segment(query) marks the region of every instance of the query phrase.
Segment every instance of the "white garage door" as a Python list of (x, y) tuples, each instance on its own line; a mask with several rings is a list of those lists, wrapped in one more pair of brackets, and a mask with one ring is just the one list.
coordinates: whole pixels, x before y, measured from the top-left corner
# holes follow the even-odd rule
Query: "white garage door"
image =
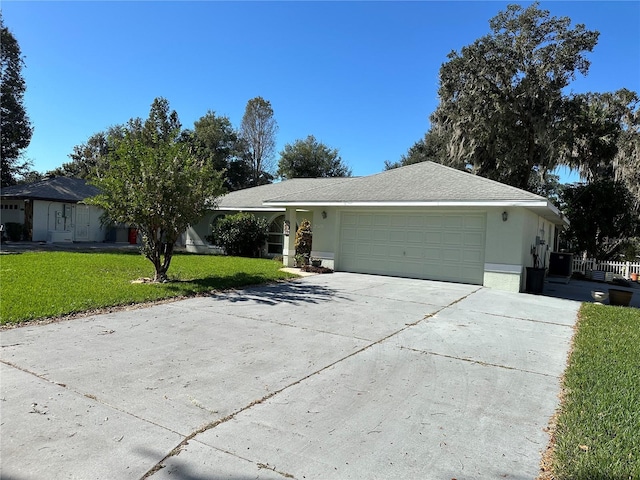
[(339, 270), (346, 271), (479, 284), (483, 284), (485, 240), (485, 214), (451, 213), (371, 213), (342, 212), (341, 219)]

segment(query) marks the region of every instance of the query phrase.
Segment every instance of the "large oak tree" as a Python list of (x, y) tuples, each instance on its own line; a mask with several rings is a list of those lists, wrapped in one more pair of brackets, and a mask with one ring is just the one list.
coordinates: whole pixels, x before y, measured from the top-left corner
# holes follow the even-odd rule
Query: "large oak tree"
[(445, 137), (445, 162), (453, 166), (524, 189), (529, 188), (532, 175), (543, 175), (557, 166), (566, 147), (571, 123), (566, 121), (571, 106), (563, 92), (577, 73), (586, 74), (590, 65), (586, 55), (596, 45), (599, 34), (579, 24), (572, 27), (568, 17), (554, 17), (535, 3), (526, 8), (511, 4), (490, 21), (491, 33), (482, 37), (459, 52), (451, 52), (440, 70), (439, 105), (431, 117), (432, 128)]

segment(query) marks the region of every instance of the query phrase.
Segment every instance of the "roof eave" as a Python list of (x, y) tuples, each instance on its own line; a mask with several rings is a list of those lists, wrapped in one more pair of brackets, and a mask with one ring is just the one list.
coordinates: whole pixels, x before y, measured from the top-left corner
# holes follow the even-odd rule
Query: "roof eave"
[(495, 200), (473, 201), (413, 201), (409, 202), (389, 201), (356, 201), (352, 202), (340, 201), (304, 201), (300, 202), (290, 201), (275, 201), (277, 200), (266, 201), (262, 204), (268, 207), (305, 207), (309, 208), (314, 207), (499, 207), (503, 208), (510, 207), (521, 207), (531, 209), (544, 218), (558, 225), (570, 226), (569, 220), (551, 202), (546, 199), (541, 198), (540, 200)]
[(493, 206), (504, 207), (523, 207), (527, 208), (536, 207), (546, 207), (548, 203), (546, 200), (496, 200), (474, 201), (288, 201), (266, 200), (263, 205), (271, 207), (378, 207), (484, 207), (489, 207)]
[(245, 207), (231, 206), (217, 205), (213, 210), (227, 211), (258, 212), (265, 212), (282, 211), (282, 212), (286, 211), (286, 207), (272, 207), (268, 206), (258, 207)]

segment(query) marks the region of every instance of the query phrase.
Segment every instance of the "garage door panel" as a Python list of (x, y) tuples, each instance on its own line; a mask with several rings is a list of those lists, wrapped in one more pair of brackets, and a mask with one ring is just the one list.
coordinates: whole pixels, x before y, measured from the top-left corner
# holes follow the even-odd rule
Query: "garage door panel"
[(425, 247), (424, 250), (424, 256), (425, 260), (430, 261), (439, 261), (442, 259), (442, 255), (441, 248), (439, 247)]
[(443, 256), (442, 254), (443, 261), (447, 262), (451, 262), (458, 263), (462, 261), (462, 250), (460, 249), (454, 249), (447, 248), (443, 249)]
[(441, 215), (430, 215), (425, 217), (425, 228), (429, 230), (435, 230), (439, 231), (442, 227), (442, 225), (443, 219)]
[(406, 246), (404, 250), (405, 252), (405, 257), (409, 260), (418, 260), (422, 261), (424, 257), (423, 255), (424, 251), (422, 247)]
[(365, 241), (363, 242), (371, 241), (372, 237), (372, 232), (370, 229), (366, 228), (361, 228), (356, 231), (356, 239), (359, 241)]
[(343, 242), (341, 250), (345, 258), (349, 258), (353, 257), (356, 253), (356, 245), (353, 243)]
[(358, 221), (358, 215), (353, 213), (343, 213), (341, 217), (341, 223), (342, 227), (351, 226), (356, 226)]
[(406, 213), (390, 214), (386, 212), (375, 212), (363, 213), (347, 212), (342, 214), (340, 234), (341, 243), (338, 269), (349, 271), (391, 275), (482, 284), (484, 264), (485, 214), (445, 213)]
[(452, 216), (447, 216), (443, 218), (443, 227), (446, 229), (459, 229), (463, 228), (464, 224), (464, 217), (456, 215), (450, 215)]
[(439, 231), (435, 232), (437, 231), (432, 232), (428, 231), (429, 232), (425, 232), (425, 237), (424, 235), (426, 245), (440, 244), (442, 241), (442, 232)]
[(484, 216), (468, 216), (464, 218), (464, 229), (475, 229), (484, 231)]
[(392, 243), (400, 243), (404, 244), (406, 241), (406, 232), (402, 230), (393, 230), (389, 232), (389, 241)]
[(356, 234), (357, 230), (355, 228), (349, 227), (344, 227), (342, 230), (342, 237), (343, 241), (352, 241), (356, 240), (357, 236)]
[(374, 227), (375, 226), (385, 226), (385, 227), (390, 225), (390, 220), (389, 215), (374, 215), (373, 220)]
[(359, 244), (356, 253), (357, 257), (366, 256), (372, 255), (371, 254), (373, 246), (374, 245), (368, 244)]
[(373, 216), (369, 214), (362, 214), (357, 217), (357, 225), (360, 227), (369, 227), (373, 225)]
[(413, 262), (411, 262), (406, 264), (406, 268), (405, 271), (410, 275), (416, 277), (422, 277), (423, 275), (423, 269), (421, 264)]
[(407, 219), (406, 215), (390, 215), (390, 223), (392, 227), (406, 227), (407, 225)]
[(451, 245), (462, 246), (464, 237), (462, 232), (445, 232), (443, 236), (443, 243), (446, 245)]
[(421, 231), (407, 231), (406, 234), (406, 240), (408, 244), (415, 244), (422, 245), (424, 242), (424, 233)]
[(398, 261), (402, 260), (405, 256), (405, 252), (402, 246), (392, 246), (389, 250), (389, 257), (394, 259), (394, 261)]
[(472, 263), (476, 265), (483, 265), (483, 260), (484, 256), (481, 251), (471, 250), (464, 250), (463, 253), (462, 260), (466, 263)]
[(484, 235), (480, 231), (476, 233), (464, 233), (464, 245), (468, 247), (473, 247), (484, 248)]
[(376, 229), (375, 231), (374, 229), (372, 236), (372, 240), (375, 242), (382, 242), (387, 243), (389, 239), (389, 231), (387, 230), (380, 230)]
[(412, 228), (416, 228), (416, 227), (421, 229), (425, 226), (426, 220), (425, 216), (419, 215), (407, 215), (407, 227)]
[(385, 257), (389, 256), (390, 250), (389, 246), (388, 245), (380, 244), (374, 244), (371, 248), (371, 255), (378, 257)]

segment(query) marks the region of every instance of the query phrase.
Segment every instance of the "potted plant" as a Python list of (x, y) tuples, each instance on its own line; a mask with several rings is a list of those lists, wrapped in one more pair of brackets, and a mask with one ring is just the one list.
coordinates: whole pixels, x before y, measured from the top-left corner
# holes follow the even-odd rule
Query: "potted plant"
[(610, 305), (629, 306), (633, 293), (634, 292), (625, 290), (613, 288), (609, 288), (609, 301)]

